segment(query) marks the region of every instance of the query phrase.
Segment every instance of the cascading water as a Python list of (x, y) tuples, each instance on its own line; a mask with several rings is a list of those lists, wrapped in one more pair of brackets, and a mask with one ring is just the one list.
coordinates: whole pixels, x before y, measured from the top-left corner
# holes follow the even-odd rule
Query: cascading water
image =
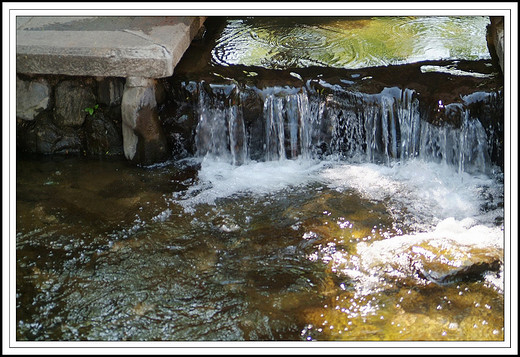
[(457, 116), (458, 127), (451, 123), (436, 125), (429, 122), (427, 118), (421, 117), (419, 100), (413, 89), (385, 88), (378, 94), (368, 94), (337, 89), (325, 95), (316, 93), (309, 82), (307, 86), (299, 88), (275, 87), (254, 90), (263, 105), (256, 123), (245, 123), (241, 107), (242, 90), (239, 84), (223, 86), (200, 86), (198, 107), (199, 121), (196, 130), (196, 151), (200, 156), (208, 155), (228, 160), (234, 165), (250, 162), (252, 152), (259, 161), (267, 161), (303, 158), (308, 159), (325, 158), (347, 158), (370, 162), (388, 164), (415, 158), (456, 166), (460, 172), (489, 172), (492, 168), (488, 135), (479, 119), (473, 117), (466, 103), (439, 104), (444, 111)]

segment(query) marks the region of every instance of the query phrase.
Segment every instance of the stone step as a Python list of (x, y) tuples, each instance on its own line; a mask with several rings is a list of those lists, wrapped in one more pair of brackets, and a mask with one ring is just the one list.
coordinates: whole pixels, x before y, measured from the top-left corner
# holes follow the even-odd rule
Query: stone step
[(176, 65), (205, 21), (205, 17), (182, 17), (160, 16), (149, 17), (111, 16), (93, 16), (89, 17), (17, 17), (16, 38), (16, 57), (17, 73), (32, 74), (58, 74), (76, 76), (129, 77), (161, 78), (171, 76)]

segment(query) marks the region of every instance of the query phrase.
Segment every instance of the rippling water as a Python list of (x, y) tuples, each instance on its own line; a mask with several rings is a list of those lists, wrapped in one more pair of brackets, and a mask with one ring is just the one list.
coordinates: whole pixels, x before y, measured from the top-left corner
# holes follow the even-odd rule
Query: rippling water
[[(457, 271), (457, 259), (475, 257), (477, 247), (453, 236), (450, 245), (443, 248), (446, 261), (441, 267), (428, 266), (428, 251), (439, 254), (434, 245), (400, 246), (421, 231), (433, 242), (446, 230), (479, 241), (493, 259), (501, 260), (502, 230), (494, 219), (501, 216), (501, 183), (492, 178), (458, 173), (455, 169), (438, 164), (416, 161), (401, 167), (310, 161), (267, 162), (236, 166), (208, 159), (166, 164), (145, 169), (132, 167), (125, 162), (106, 162), (72, 159), (61, 161), (19, 158), (17, 167), (16, 244), (17, 266), (17, 340), (166, 340), (171, 341), (204, 340), (222, 341), (254, 340), (502, 340), (504, 332), (504, 299), (500, 270), (469, 277), (457, 276), (442, 285), (415, 273), (406, 258), (436, 272)], [(379, 242), (406, 261), (388, 270), (389, 261), (369, 261), (370, 246)], [(395, 242), (407, 233), (410, 237)], [(419, 234), (416, 242), (425, 241)]]
[(229, 20), (213, 51), (213, 62), (219, 65), (236, 65), (259, 66), (272, 69), (285, 68), (301, 68), (311, 66), (336, 67), (348, 69), (410, 63), (428, 60), (477, 60), (490, 58), (486, 40), (486, 29), (489, 19), (481, 16), (441, 17), (376, 17), (368, 18), (358, 17), (292, 18), (272, 17)]

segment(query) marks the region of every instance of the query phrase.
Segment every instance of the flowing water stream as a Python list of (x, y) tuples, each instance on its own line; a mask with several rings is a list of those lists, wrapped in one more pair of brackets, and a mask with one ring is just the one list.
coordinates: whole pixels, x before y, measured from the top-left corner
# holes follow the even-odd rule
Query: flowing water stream
[(221, 19), (207, 25), (215, 35), (207, 37), (188, 52), (173, 76), (164, 83), (169, 100), (159, 113), (174, 147), (172, 161), (147, 167), (134, 167), (123, 160), (18, 156), (16, 178), (16, 315), (18, 340), (265, 341), (355, 340), (388, 341), (487, 341), (504, 339), (504, 197), (502, 155), (503, 94), (485, 47), (486, 17), (442, 18)]

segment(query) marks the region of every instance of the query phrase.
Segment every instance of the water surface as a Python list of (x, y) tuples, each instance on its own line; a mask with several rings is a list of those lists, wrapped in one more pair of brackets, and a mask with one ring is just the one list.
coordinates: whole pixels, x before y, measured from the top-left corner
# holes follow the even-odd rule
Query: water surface
[[(146, 168), (131, 167), (125, 162), (105, 162), (74, 158), (58, 161), (19, 157), (17, 165), (17, 340), (183, 340), (503, 340), (503, 285), (501, 269), (469, 276), (460, 275), (440, 284), (416, 274), (407, 264), (394, 266), (396, 275), (386, 266), (390, 261), (369, 262), (366, 253), (374, 242), (389, 242), (388, 248), (419, 262), (421, 256), (395, 246), (395, 239), (426, 233), (431, 243), (440, 237), (432, 233), (446, 225), (454, 240), (439, 252), (434, 246), (421, 246), (447, 258), (435, 272), (456, 271), (456, 261), (465, 253), (468, 260), (482, 248), (499, 261), (502, 253), (501, 207), (501, 182), (489, 177), (461, 174), (447, 166), (417, 161), (400, 168), (332, 162), (290, 161), (282, 166), (279, 162), (252, 163), (235, 167), (210, 159)], [(472, 243), (457, 238), (472, 233)], [(436, 184), (425, 177), (436, 174)], [(417, 246), (424, 240), (418, 235)]]
[(490, 23), (487, 16), (425, 16), (389, 17), (277, 17), (229, 18), (212, 52), (212, 59), (216, 65), (235, 65), (256, 66), (273, 69), (292, 68), (303, 68), (311, 66), (332, 67), (351, 69), (402, 64), (431, 60), (477, 60), (490, 58), (486, 40), (486, 26)]

